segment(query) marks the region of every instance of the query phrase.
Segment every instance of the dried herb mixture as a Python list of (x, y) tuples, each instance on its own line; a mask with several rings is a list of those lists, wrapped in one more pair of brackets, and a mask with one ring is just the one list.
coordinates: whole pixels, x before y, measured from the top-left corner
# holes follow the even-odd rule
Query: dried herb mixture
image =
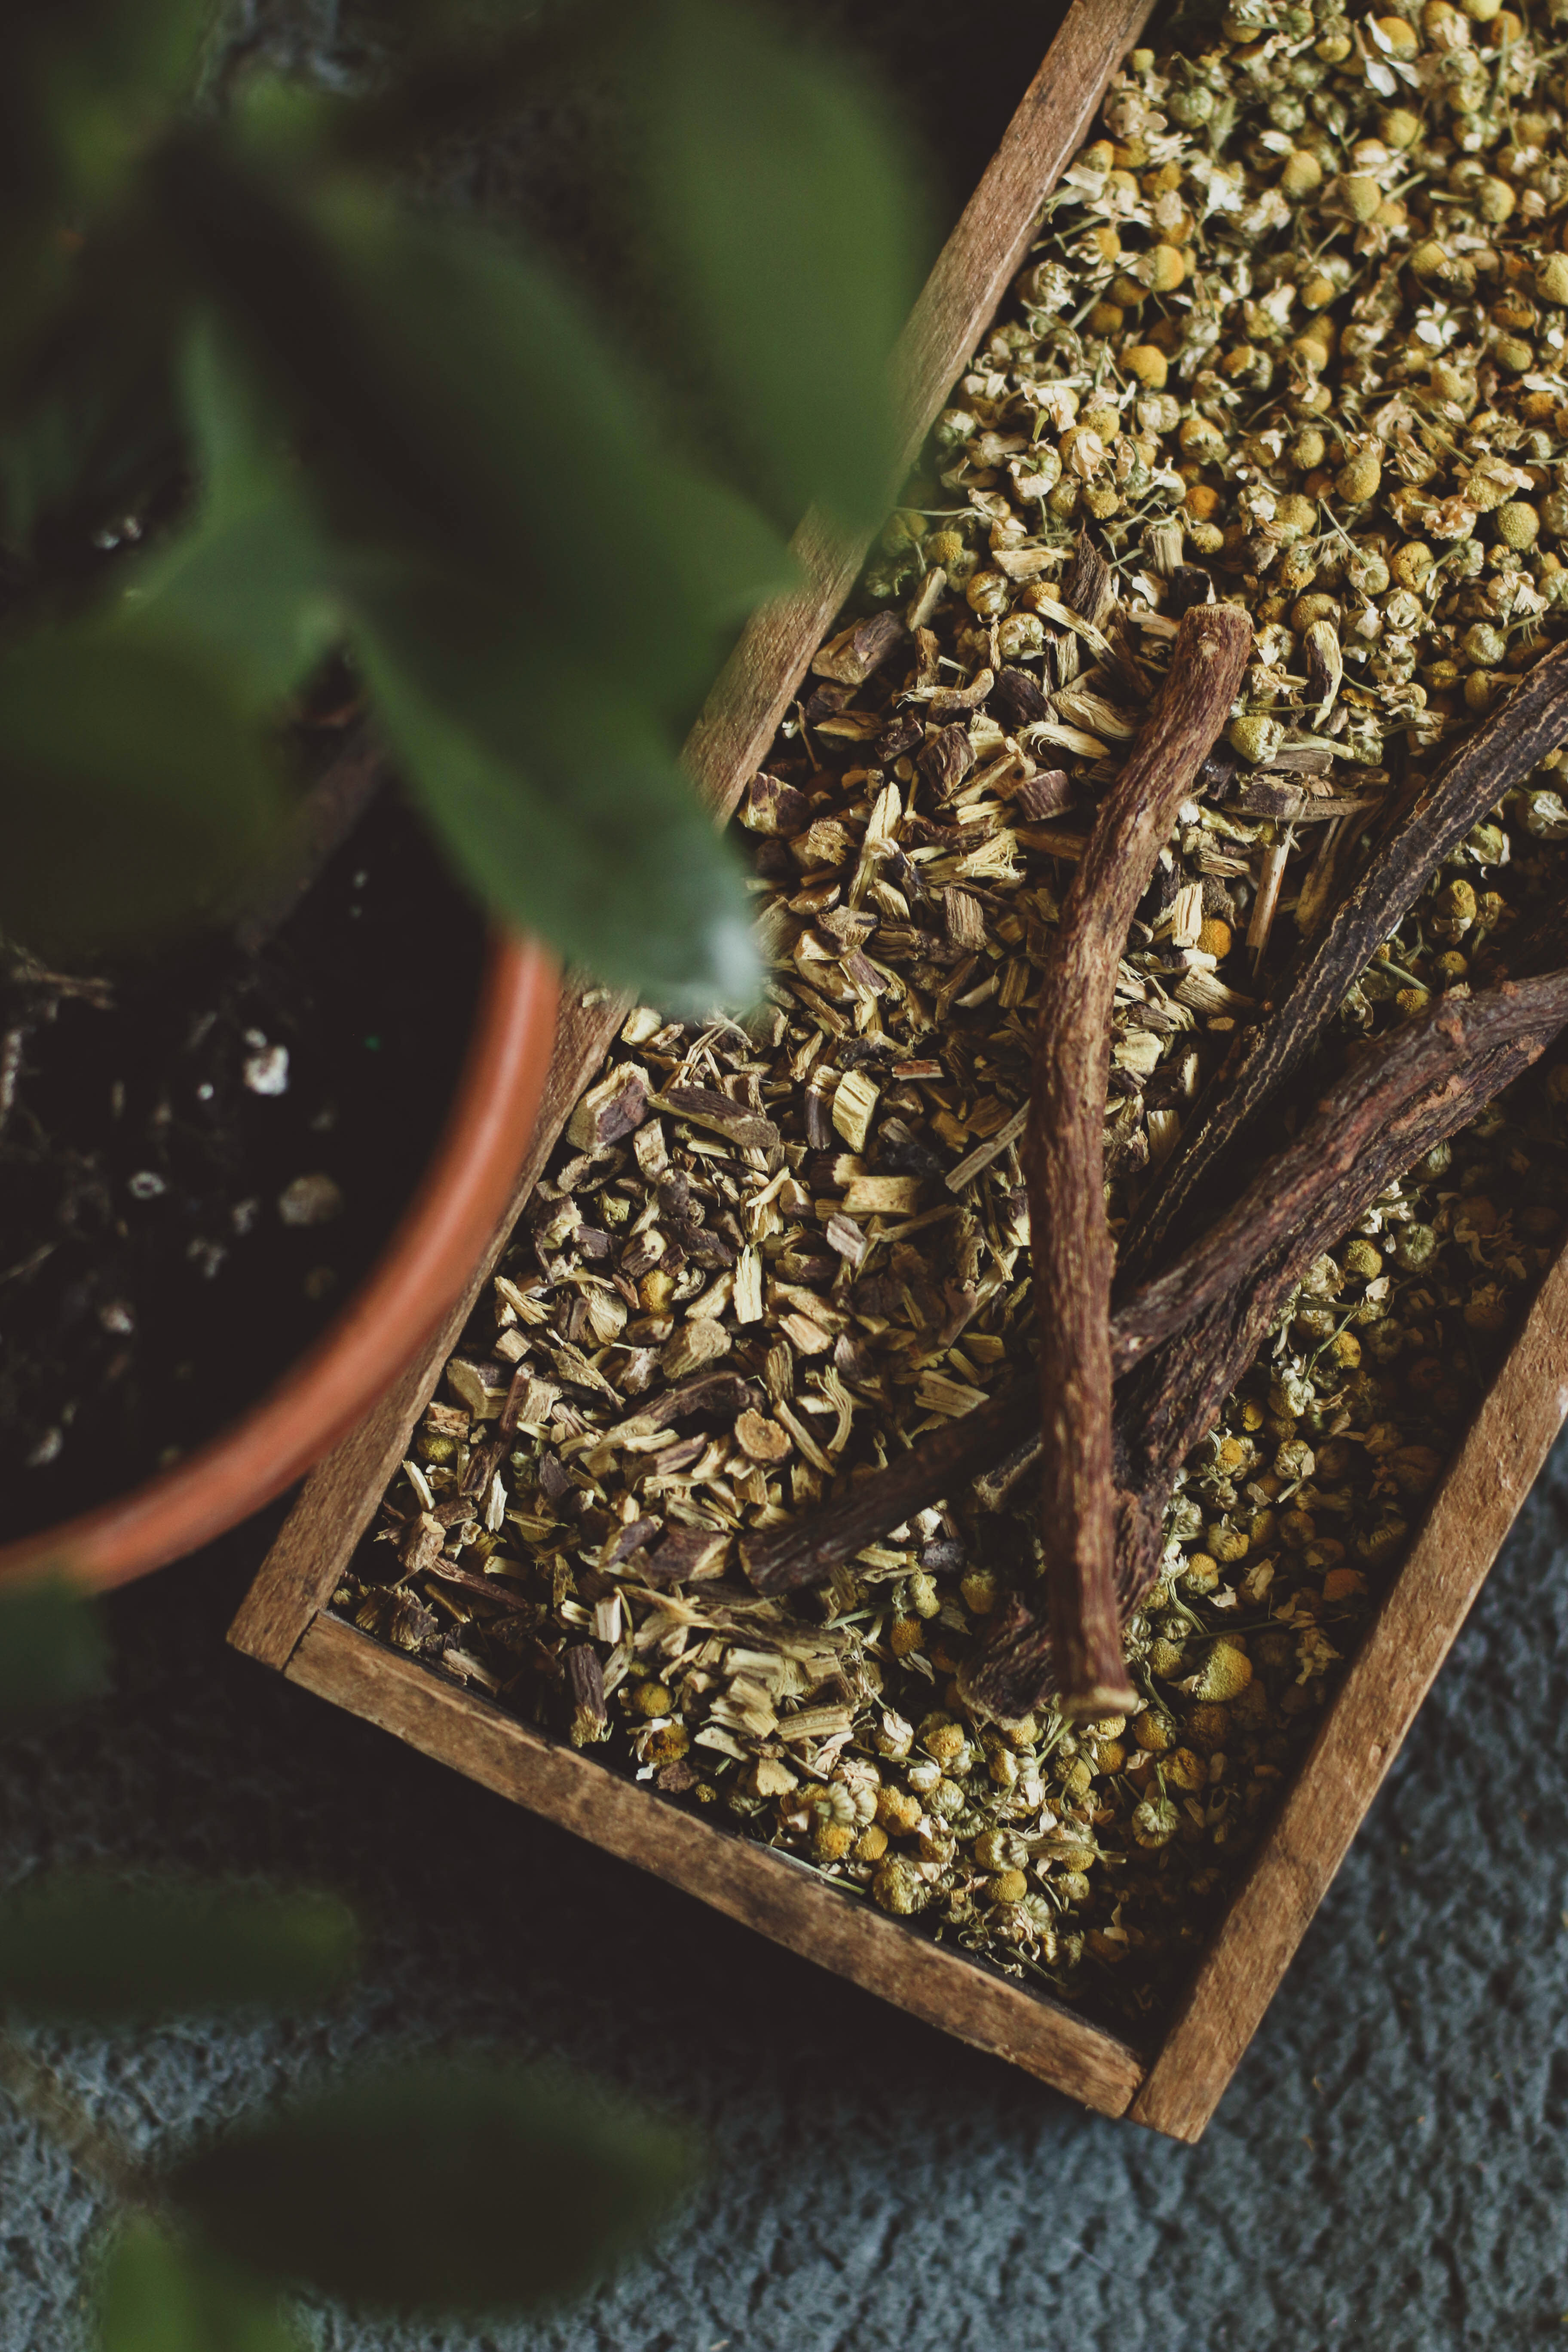
[[(1364, 16), (1242, 0), (1216, 31), (1135, 54), (1045, 214), (1013, 308), (975, 358), (741, 812), (754, 841), (769, 1000), (747, 1022), (684, 1028), (639, 1007), (564, 1139), (336, 1605), (355, 1622), (735, 1826), (1005, 1968), (1132, 2021), (1163, 2006), (1280, 1789), (1491, 1371), (1562, 1223), (1568, 1073), (1544, 1064), (1397, 1181), (1310, 1270), (1177, 1483), (1158, 1577), (1127, 1631), (1136, 1709), (1075, 1728), (1053, 1713), (998, 1723), (964, 1708), (958, 1681), (1009, 1595), (1034, 1591), (1040, 1559), (1036, 1488), (981, 1478), (842, 1562), (821, 1591), (762, 1598), (742, 1574), (742, 1546), (1034, 1371), (1024, 1132), (1039, 962), (1097, 811), (1159, 685), (1182, 611), (1214, 595), (1243, 604), (1257, 633), (1236, 714), (1180, 813), (1116, 977), (1106, 1163), (1112, 1234), (1148, 1212), (1201, 1087), (1446, 750), (1561, 637), (1568, 597), (1568, 161), (1564, 55), (1551, 22), (1478, 0)], [(1488, 968), (1564, 889), (1568, 814), (1556, 751), (1455, 847), (1347, 994), (1312, 1082)], [(1215, 1215), (1302, 1116), (1297, 1087), (1204, 1208)]]

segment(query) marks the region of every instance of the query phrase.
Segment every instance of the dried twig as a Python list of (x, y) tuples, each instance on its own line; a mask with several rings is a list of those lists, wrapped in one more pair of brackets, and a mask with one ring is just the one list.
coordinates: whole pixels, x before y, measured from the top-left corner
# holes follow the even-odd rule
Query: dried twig
[(1241, 1033), (1165, 1171), (1163, 1182), (1121, 1245), (1118, 1277), (1124, 1287), (1147, 1276), (1171, 1235), (1185, 1223), (1231, 1145), (1305, 1059), (1379, 944), (1394, 931), (1436, 866), (1489, 809), (1568, 734), (1568, 645), (1545, 656), (1447, 759), (1377, 847), (1288, 983), (1283, 1000), (1270, 1019)]
[(1026, 1153), (1031, 1216), (1044, 1463), (1043, 1526), (1055, 1633), (1068, 1712), (1090, 1717), (1131, 1701), (1114, 1603), (1115, 1525), (1111, 1465), (1111, 1369), (1109, 1318), (1113, 1255), (1104, 1202), (1103, 1135), (1115, 982), (1132, 916), (1181, 803), (1229, 714), (1252, 643), (1251, 621), (1240, 607), (1215, 604), (1183, 615), (1166, 683), (1101, 810), (1064, 906), (1042, 976)]
[(882, 1538), (913, 1514), (962, 1487), (984, 1466), (999, 1458), (1038, 1423), (1037, 1403), (1026, 1382), (1016, 1382), (995, 1399), (931, 1432), (884, 1467), (851, 1480), (847, 1492), (826, 1507), (800, 1516), (785, 1525), (744, 1536), (741, 1548), (742, 1564), (751, 1582), (762, 1594), (773, 1594), (824, 1581), (864, 1546)]

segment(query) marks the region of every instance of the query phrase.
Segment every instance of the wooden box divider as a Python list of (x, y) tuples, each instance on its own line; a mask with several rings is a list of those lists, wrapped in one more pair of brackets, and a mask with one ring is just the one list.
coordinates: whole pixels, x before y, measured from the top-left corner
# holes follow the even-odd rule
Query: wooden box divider
[[(1361, 1647), (1157, 2050), (1142, 2051), (1067, 2007), (849, 1896), (795, 1859), (705, 1822), (326, 1612), (325, 1606), (406, 1450), (411, 1433), (579, 1094), (596, 1070), (626, 1013), (626, 1000), (587, 985), (565, 992), (544, 1103), (517, 1186), (467, 1292), (370, 1414), (311, 1472), (229, 1631), (235, 1647), (419, 1749), (959, 2038), (1019, 2066), (1091, 2108), (1194, 2141), (1207, 2123), (1453, 1640), (1568, 1412), (1568, 1249), (1553, 1265)], [(1144, 26), (1152, 0), (1073, 0), (991, 164), (934, 266), (894, 357), (908, 463), (1029, 249), (1041, 201), (1077, 149), (1113, 73)], [(808, 517), (794, 541), (803, 584), (754, 616), (741, 636), (690, 734), (685, 761), (719, 822), (730, 814), (854, 580), (866, 551)]]

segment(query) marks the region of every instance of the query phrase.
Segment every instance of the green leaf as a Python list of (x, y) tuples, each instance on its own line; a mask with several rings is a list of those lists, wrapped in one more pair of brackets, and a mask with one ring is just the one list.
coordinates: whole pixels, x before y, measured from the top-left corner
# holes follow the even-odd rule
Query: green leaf
[(132, 626), (99, 625), (40, 635), (0, 660), (0, 792), (5, 807), (5, 854), (0, 859), (0, 926), (40, 950), (124, 943), (188, 921), (256, 863), (278, 837), (287, 803), (272, 759), (251, 719), (240, 682), (196, 649), (139, 636)]
[(279, 1894), (179, 1881), (118, 1883), (93, 1873), (58, 1872), (0, 1901), (0, 2001), (35, 2016), (107, 2023), (250, 2005), (312, 2006), (332, 1997), (353, 1975), (359, 1935), (352, 1914), (336, 1896), (309, 1892)]
[(243, 506), (206, 511), (126, 593), (125, 617), (135, 619), (139, 642), (161, 641), (194, 662), (213, 661), (218, 675), (232, 680), (240, 709), (259, 718), (305, 678), (342, 635), (342, 602), (322, 576), (320, 544), (311, 519), (300, 500), (279, 487), (258, 493)]
[(108, 2251), (97, 2288), (98, 2352), (306, 2352), (305, 2337), (286, 2319), (273, 2290), (237, 2274), (199, 2248), (173, 2237), (150, 2218), (136, 2215), (122, 2222)]
[(305, 2103), (276, 2120), (251, 2124), (178, 2168), (163, 2186), (215, 2247), (247, 2266), (354, 2302), (403, 2309), (475, 2310), (524, 2305), (581, 2287), (668, 2211), (690, 2178), (689, 2152), (678, 2135), (586, 2090), (493, 2064), (422, 2063), (359, 2080)]
[(707, 363), (730, 398), (770, 492), (794, 515), (816, 499), (846, 524), (871, 528), (887, 511), (899, 457), (887, 361), (919, 286), (927, 206), (901, 143), (872, 97), (846, 69), (810, 49), (795, 25), (721, 0), (672, 0), (656, 16), (635, 100), (641, 109), (654, 216)]
[(658, 426), (656, 404), (544, 264), (468, 223), (404, 217), (358, 185), (318, 190), (311, 204), (258, 165), (241, 167), (212, 144), (194, 140), (167, 155), (159, 178), (165, 209), (258, 371), (264, 373), (307, 457), (311, 494), (341, 557), (482, 581), (525, 620), (542, 663), (572, 647), (600, 658), (627, 690), (682, 722), (710, 680), (727, 639), (754, 604), (793, 579), (788, 550), (749, 505), (675, 459)]
[(100, 1693), (107, 1680), (108, 1651), (96, 1607), (89, 1598), (62, 1577), (52, 1578), (0, 1593), (0, 1728)]
[(215, 661), (220, 673), (236, 680), (245, 707), (258, 715), (270, 710), (312, 670), (342, 633), (342, 599), (334, 583), (331, 560), (278, 428), (239, 362), (208, 323), (192, 336), (184, 371), (185, 404), (196, 449), (202, 492), (195, 520), (177, 537), (142, 563), (121, 593), (120, 622), (141, 643), (163, 642), (197, 662)]
[(606, 673), (561, 661), (552, 666), (532, 654), (526, 617), (431, 593), (381, 601), (355, 641), (378, 717), (407, 776), (476, 892), (610, 984), (633, 986), (658, 1002), (693, 1013), (754, 1002), (760, 978), (739, 861), (710, 823), (658, 723)]
[(4, 138), (9, 195), (69, 216), (117, 192), (129, 170), (189, 98), (210, 11), (203, 0), (51, 0), (0, 11), (0, 137)]

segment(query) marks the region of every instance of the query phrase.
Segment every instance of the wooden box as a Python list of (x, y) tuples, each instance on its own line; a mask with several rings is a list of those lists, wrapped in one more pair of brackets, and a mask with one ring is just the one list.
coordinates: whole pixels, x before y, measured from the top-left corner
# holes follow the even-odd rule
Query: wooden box
[[(230, 1632), (235, 1646), (419, 1748), (975, 2046), (1008, 2060), (1090, 2107), (1189, 2141), (1200, 2136), (1431, 1684), (1568, 1410), (1568, 1252), (1556, 1263), (1435, 1497), (1405, 1561), (1326, 1712), (1313, 1745), (1157, 2049), (1140, 2049), (1047, 1998), (850, 1898), (799, 1863), (697, 1818), (325, 1612), (325, 1605), (400, 1461), (467, 1317), (573, 1106), (623, 1021), (626, 1004), (592, 989), (566, 993), (541, 1120), (513, 1199), (470, 1287), (419, 1360), (310, 1477)], [(1074, 0), (991, 165), (934, 268), (897, 354), (908, 452), (912, 456), (1028, 249), (1040, 201), (1078, 147), (1112, 74), (1142, 29), (1151, 0)], [(721, 820), (756, 766), (863, 558), (864, 547), (835, 541), (809, 517), (795, 542), (807, 584), (750, 624), (697, 723), (686, 754), (690, 770)]]

